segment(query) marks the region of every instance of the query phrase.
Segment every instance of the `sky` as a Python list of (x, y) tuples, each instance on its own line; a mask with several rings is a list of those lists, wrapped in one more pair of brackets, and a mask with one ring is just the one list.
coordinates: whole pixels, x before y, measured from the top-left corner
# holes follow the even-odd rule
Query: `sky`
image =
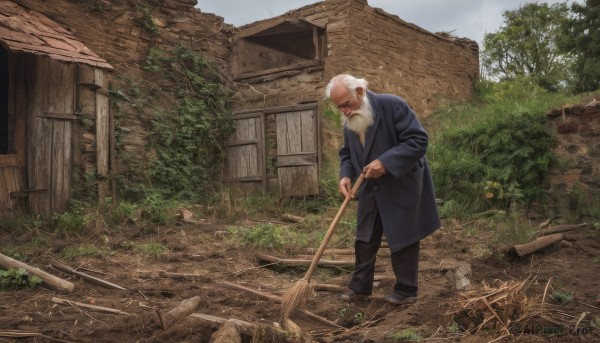
[[(466, 37), (476, 41), (482, 47), (484, 34), (497, 32), (503, 24), (504, 19), (502, 15), (505, 10), (516, 10), (524, 4), (533, 2), (553, 4), (566, 1), (547, 0), (542, 1), (499, 0), (368, 0), (369, 6), (380, 8), (387, 12), (398, 16), (403, 20), (421, 27), (430, 32), (447, 32), (459, 37)], [(224, 18), (224, 22), (238, 27), (255, 21), (280, 15), (286, 12), (319, 1), (301, 0), (198, 0), (197, 6), (202, 12), (213, 13)], [(570, 4), (574, 1), (582, 2), (584, 0), (565, 0)]]

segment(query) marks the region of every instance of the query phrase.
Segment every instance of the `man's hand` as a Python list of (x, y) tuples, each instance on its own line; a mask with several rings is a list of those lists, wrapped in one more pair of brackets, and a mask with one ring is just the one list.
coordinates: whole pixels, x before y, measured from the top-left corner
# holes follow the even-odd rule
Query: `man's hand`
[(379, 159), (373, 161), (369, 164), (363, 168), (363, 173), (365, 173), (365, 177), (368, 179), (377, 179), (384, 175), (386, 172), (386, 170), (384, 166)]
[(347, 177), (345, 177), (340, 180), (338, 188), (339, 192), (345, 197), (346, 197), (350, 196), (351, 188), (352, 187), (351, 183), (351, 179)]

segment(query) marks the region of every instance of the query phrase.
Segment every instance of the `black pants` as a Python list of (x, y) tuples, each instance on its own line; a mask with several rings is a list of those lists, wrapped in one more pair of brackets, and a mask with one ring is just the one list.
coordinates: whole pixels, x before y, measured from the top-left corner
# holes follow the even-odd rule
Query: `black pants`
[[(349, 285), (349, 288), (361, 293), (370, 294), (372, 293), (375, 268), (376, 256), (381, 244), (383, 232), (381, 220), (378, 214), (369, 242), (355, 240), (355, 265)], [(418, 268), (420, 249), (420, 241), (417, 242), (402, 249), (392, 254), (391, 257), (392, 266), (396, 279), (394, 290), (398, 294), (409, 297), (417, 296), (418, 288)]]

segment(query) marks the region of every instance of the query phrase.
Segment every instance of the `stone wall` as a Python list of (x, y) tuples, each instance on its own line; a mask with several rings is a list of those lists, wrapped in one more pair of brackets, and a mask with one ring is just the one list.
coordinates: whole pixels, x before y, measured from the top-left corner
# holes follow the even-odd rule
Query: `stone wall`
[[(42, 1), (36, 0), (15, 0), (20, 4), (45, 15), (68, 30), (90, 49), (103, 58), (115, 68), (114, 72), (105, 74), (115, 91), (119, 91), (127, 97), (116, 101), (118, 106), (117, 116), (120, 145), (118, 160), (119, 173), (129, 178), (138, 179), (148, 168), (143, 168), (151, 151), (148, 148), (148, 134), (146, 121), (153, 116), (155, 109), (160, 106), (161, 97), (165, 99), (172, 98), (173, 90), (169, 88), (170, 80), (160, 78), (156, 73), (150, 74), (143, 68), (151, 47), (164, 51), (170, 51), (180, 43), (200, 53), (220, 69), (226, 69), (230, 56), (229, 44), (223, 30), (223, 18), (213, 14), (203, 13), (195, 7), (197, 0), (85, 0), (81, 1), (63, 0)], [(95, 161), (95, 133), (93, 121), (81, 120), (81, 135), (83, 161)], [(93, 163), (86, 166), (86, 172), (93, 172)]]
[[(553, 194), (559, 202), (564, 202), (574, 191), (593, 201), (595, 195), (600, 197), (600, 101), (594, 100), (586, 105), (571, 106), (555, 110), (548, 114), (549, 123), (558, 136), (558, 143), (555, 151), (558, 158), (558, 167), (551, 172), (546, 186), (548, 193)], [(600, 94), (595, 98), (600, 100)]]
[(300, 18), (326, 26), (327, 50), (323, 70), (307, 70), (294, 75), (263, 77), (260, 83), (239, 83), (235, 101), (236, 109), (252, 109), (281, 106), (311, 101), (322, 101), (324, 86), (332, 76), (344, 72), (367, 78), (372, 89), (379, 92), (395, 93), (405, 98), (421, 117), (426, 117), (444, 101), (470, 99), (473, 95), (473, 82), (479, 77), (478, 47), (476, 42), (465, 38), (459, 39), (443, 34), (434, 34), (379, 9), (371, 8), (365, 0), (328, 0), (291, 11), (279, 17), (250, 24), (239, 29), (244, 30), (274, 22), (280, 18)]

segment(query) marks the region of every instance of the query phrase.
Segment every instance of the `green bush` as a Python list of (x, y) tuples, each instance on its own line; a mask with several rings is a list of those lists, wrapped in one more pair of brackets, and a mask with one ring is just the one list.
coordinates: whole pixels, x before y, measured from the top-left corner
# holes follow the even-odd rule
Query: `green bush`
[(22, 268), (10, 268), (7, 270), (0, 270), (0, 290), (15, 290), (27, 287), (29, 288), (33, 288), (41, 284), (44, 281), (36, 275), (29, 275), (28, 271)]

